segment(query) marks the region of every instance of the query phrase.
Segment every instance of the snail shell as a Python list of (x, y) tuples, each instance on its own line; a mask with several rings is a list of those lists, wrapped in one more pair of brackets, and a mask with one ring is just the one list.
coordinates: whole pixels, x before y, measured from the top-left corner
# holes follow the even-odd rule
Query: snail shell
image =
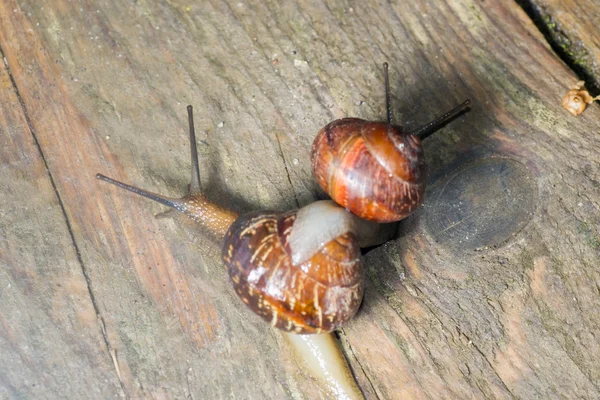
[(566, 93), (562, 100), (562, 106), (572, 114), (576, 116), (580, 115), (586, 109), (587, 105), (592, 103), (597, 100), (600, 100), (600, 96), (592, 97), (588, 91), (584, 89), (585, 81), (579, 81)]
[(321, 129), (312, 145), (311, 158), (313, 172), (319, 184), (330, 196), (336, 202), (361, 218), (381, 222), (391, 222), (403, 219), (419, 207), (424, 197), (426, 169), (421, 141), (418, 136), (402, 132), (401, 127), (383, 122), (372, 122), (354, 118), (344, 118), (332, 122)]
[[(362, 300), (364, 285), (364, 277), (360, 261), (360, 253), (355, 234), (348, 230), (332, 239), (317, 245), (309, 258), (295, 257), (291, 239), (296, 225), (307, 225), (302, 220), (302, 209), (282, 214), (267, 212), (257, 212), (243, 215), (235, 221), (226, 234), (223, 249), (223, 258), (236, 293), (249, 308), (272, 325), (282, 330), (301, 334), (329, 332), (339, 327), (356, 313)], [(293, 263), (297, 258), (301, 262)], [(348, 213), (340, 208), (343, 213)]]

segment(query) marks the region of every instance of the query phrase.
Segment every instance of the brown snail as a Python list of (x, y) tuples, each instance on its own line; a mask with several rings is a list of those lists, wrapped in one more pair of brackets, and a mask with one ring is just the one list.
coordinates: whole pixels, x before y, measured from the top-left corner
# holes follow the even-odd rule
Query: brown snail
[(388, 73), (388, 64), (384, 62), (387, 122), (367, 121), (356, 118), (345, 118), (333, 121), (321, 129), (313, 143), (311, 151), (311, 161), (313, 173), (318, 182), (334, 201), (363, 219), (381, 222), (391, 222), (401, 220), (417, 209), (422, 202), (424, 197), (426, 170), (424, 155), (421, 141), (443, 125), (464, 111), (471, 104), (468, 100), (422, 127), (413, 132), (404, 132), (399, 125), (395, 125), (393, 121)]
[(565, 95), (562, 100), (562, 106), (572, 114), (572, 115), (577, 116), (581, 114), (586, 109), (587, 105), (595, 101), (600, 100), (600, 96), (592, 97), (588, 91), (584, 89), (585, 83), (584, 81), (578, 81)]
[[(364, 281), (359, 248), (380, 243), (380, 225), (358, 218), (331, 201), (318, 201), (298, 210), (280, 214), (267, 211), (256, 212), (240, 216), (209, 201), (200, 191), (200, 181), (192, 107), (188, 106), (192, 163), (192, 177), (188, 194), (179, 199), (158, 195), (98, 174), (97, 178), (168, 206), (184, 214), (217, 236), (223, 239), (222, 256), (236, 293), (247, 306), (273, 326), (285, 331), (303, 334), (329, 332), (339, 327), (355, 314), (362, 300)], [(315, 339), (290, 337), (292, 343), (302, 354), (308, 369), (320, 378), (332, 392), (340, 393), (349, 398), (362, 397), (335, 342), (320, 335), (309, 335)]]

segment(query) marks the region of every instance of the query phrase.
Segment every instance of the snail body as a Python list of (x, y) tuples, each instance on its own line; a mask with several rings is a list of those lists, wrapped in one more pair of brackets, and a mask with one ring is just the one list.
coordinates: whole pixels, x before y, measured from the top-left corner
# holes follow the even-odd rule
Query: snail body
[(313, 174), (321, 187), (336, 202), (361, 218), (379, 222), (392, 222), (401, 220), (416, 210), (423, 203), (426, 177), (426, 165), (421, 140), (427, 137), (444, 124), (465, 110), (471, 104), (468, 100), (414, 132), (406, 132), (399, 126), (393, 123), (387, 63), (384, 63), (384, 71), (387, 109), (387, 122), (376, 122), (353, 118), (345, 118), (333, 121), (320, 130), (313, 143), (311, 151), (311, 163)]

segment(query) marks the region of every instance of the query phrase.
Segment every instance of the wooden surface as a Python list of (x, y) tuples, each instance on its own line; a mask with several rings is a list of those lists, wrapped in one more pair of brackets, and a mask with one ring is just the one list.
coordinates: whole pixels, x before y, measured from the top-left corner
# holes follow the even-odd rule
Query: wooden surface
[(593, 86), (595, 94), (600, 90), (600, 31), (597, 26), (600, 19), (600, 4), (596, 2), (582, 2), (574, 0), (531, 0), (526, 8), (532, 13), (538, 24), (553, 44), (555, 49), (572, 64), (573, 68), (577, 70), (587, 82), (588, 86)]
[[(235, 210), (290, 209), (324, 196), (311, 176), (308, 152), (315, 133), (329, 121), (346, 115), (378, 120), (385, 116), (381, 62), (390, 62), (396, 117), (413, 129), (469, 97), (473, 109), (424, 143), (431, 171), (427, 203), (417, 214), (402, 222), (397, 239), (369, 252), (364, 259), (368, 277), (365, 300), (358, 316), (338, 335), (366, 398), (600, 398), (600, 273), (600, 109), (596, 103), (577, 119), (560, 107), (561, 96), (579, 79), (557, 56), (520, 5), (500, 0), (427, 2), (227, 2), (10, 1), (0, 2), (0, 47), (6, 64), (0, 67), (0, 160), (0, 398), (313, 398), (321, 395), (308, 378), (299, 375), (282, 338), (245, 309), (229, 287), (216, 242), (178, 221), (151, 217), (164, 208), (94, 180), (97, 171), (167, 195), (183, 195), (189, 175), (185, 104), (194, 104), (203, 182), (207, 196)], [(597, 26), (580, 39), (597, 51)], [(589, 11), (572, 7), (574, 22)]]

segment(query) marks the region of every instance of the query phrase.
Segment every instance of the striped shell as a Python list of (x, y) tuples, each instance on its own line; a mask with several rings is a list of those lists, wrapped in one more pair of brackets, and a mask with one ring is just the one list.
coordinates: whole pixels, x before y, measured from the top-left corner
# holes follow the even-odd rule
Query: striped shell
[(354, 233), (346, 233), (323, 245), (310, 259), (298, 265), (292, 264), (289, 237), (296, 218), (297, 210), (283, 214), (257, 212), (244, 215), (237, 219), (229, 229), (225, 237), (222, 257), (227, 268), (236, 293), (249, 308), (273, 326), (283, 330), (302, 334), (328, 332), (338, 328), (356, 313), (361, 303), (364, 287), (364, 278), (360, 260), (360, 253)]
[(401, 220), (417, 209), (423, 201), (424, 195), (426, 173), (423, 151), (419, 137), (401, 132), (401, 127), (381, 122), (371, 122), (353, 118), (344, 118), (332, 122), (321, 129), (312, 145), (311, 158), (313, 173), (320, 185), (330, 196), (336, 202), (361, 218), (381, 222), (389, 222)]

